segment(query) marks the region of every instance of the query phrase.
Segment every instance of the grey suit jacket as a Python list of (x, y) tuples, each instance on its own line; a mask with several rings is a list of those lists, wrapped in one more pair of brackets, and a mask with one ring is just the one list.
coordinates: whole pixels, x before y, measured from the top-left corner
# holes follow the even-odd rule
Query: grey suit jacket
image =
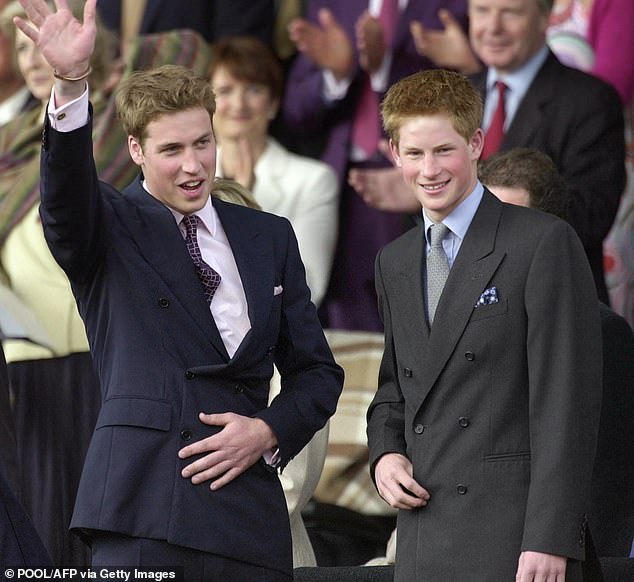
[[(407, 456), (414, 465), (414, 478), (432, 494), (427, 508), (399, 512), (396, 582), (419, 580), (444, 582), (448, 580), (490, 581), (513, 580), (521, 550), (531, 550), (569, 556), (569, 580), (575, 580), (584, 554), (585, 519), (598, 426), (601, 391), (601, 344), (597, 301), (591, 274), (578, 237), (564, 221), (534, 210), (503, 204), (486, 190), (459, 251), (442, 294), (430, 332), (424, 314), (422, 279), (425, 253), (423, 226), (416, 227), (383, 249), (376, 262), (377, 287), (386, 340), (377, 393), (367, 413), (371, 470), (383, 453), (396, 452)], [(483, 292), (496, 286), (499, 302), (474, 308)]]

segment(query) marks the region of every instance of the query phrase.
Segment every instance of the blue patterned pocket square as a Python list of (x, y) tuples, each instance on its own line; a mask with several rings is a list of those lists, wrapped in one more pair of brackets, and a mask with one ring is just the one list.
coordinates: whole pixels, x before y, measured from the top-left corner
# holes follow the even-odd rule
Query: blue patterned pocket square
[(499, 302), (497, 288), (494, 286), (485, 290), (481, 295), (474, 307), (476, 308), (497, 303)]

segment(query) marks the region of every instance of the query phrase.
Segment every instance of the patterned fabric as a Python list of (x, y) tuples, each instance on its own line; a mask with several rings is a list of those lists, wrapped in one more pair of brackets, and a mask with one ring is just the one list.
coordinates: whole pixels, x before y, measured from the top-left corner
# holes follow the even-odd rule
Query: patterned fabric
[(221, 282), (221, 276), (203, 260), (197, 239), (197, 229), (199, 218), (195, 215), (183, 217), (182, 222), (186, 230), (186, 243), (187, 249), (196, 267), (198, 276), (203, 285), (206, 299), (208, 304), (212, 302), (213, 297)]
[(477, 308), (481, 306), (489, 305), (494, 304), (499, 302), (498, 296), (497, 289), (494, 285), (493, 287), (486, 289), (482, 294), (478, 300), (474, 307)]
[(366, 412), (376, 392), (379, 369), (384, 347), (383, 333), (325, 329), (325, 334), (337, 363), (343, 367), (345, 372), (344, 388), (339, 400), (336, 411), (330, 421), (330, 434), (326, 459), (314, 497), (318, 502), (340, 506), (367, 515), (396, 515), (396, 509), (391, 508), (379, 495), (370, 476), (366, 430)]
[(449, 266), (446, 254), (442, 246), (442, 242), (449, 230), (447, 226), (442, 223), (432, 224), (429, 228), (430, 245), (431, 249), (427, 257), (427, 304), (428, 320), (431, 326), (434, 317), (436, 308), (449, 273)]

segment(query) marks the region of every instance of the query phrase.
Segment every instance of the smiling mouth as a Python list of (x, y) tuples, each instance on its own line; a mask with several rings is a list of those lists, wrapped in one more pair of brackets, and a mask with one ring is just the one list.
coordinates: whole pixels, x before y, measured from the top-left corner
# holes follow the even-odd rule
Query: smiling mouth
[(448, 180), (438, 184), (422, 184), (421, 187), (425, 190), (431, 192), (439, 191), (440, 190), (444, 188), (449, 182), (449, 180)]
[(191, 181), (183, 183), (180, 187), (186, 190), (190, 191), (194, 191), (196, 190), (201, 186), (203, 182), (202, 180), (197, 180), (199, 181)]

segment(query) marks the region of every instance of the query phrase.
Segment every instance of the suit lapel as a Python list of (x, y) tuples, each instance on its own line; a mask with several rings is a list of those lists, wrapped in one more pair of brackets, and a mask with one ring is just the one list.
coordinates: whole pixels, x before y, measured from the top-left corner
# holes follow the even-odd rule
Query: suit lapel
[(539, 131), (544, 118), (543, 110), (553, 99), (553, 94), (560, 64), (552, 53), (549, 54), (544, 63), (538, 72), (523, 98), (505, 136), (502, 146), (504, 150), (522, 146), (533, 142), (533, 136)]
[(217, 212), (233, 252), (246, 297), (251, 328), (235, 355), (234, 359), (240, 356), (247, 346), (259, 341), (263, 332), (266, 331), (266, 322), (272, 306), (274, 285), (281, 283), (274, 280), (272, 245), (268, 233), (256, 227), (254, 223), (245, 221), (244, 209), (218, 200), (213, 198), (213, 204)]
[(406, 234), (409, 238), (404, 241), (403, 261), (400, 262), (400, 267), (396, 274), (397, 278), (398, 292), (402, 299), (403, 304), (408, 306), (408, 318), (403, 322), (406, 336), (413, 339), (413, 344), (422, 348), (428, 342), (429, 328), (425, 313), (423, 283), (423, 270), (425, 266), (424, 251), (425, 253), (424, 226), (423, 222)]
[(465, 237), (443, 290), (435, 315), (434, 324), (431, 329), (428, 348), (423, 353), (424, 384), (420, 396), (420, 405), (430, 391), (454, 350), (471, 316), (476, 302), (487, 286), (506, 253), (502, 249), (495, 249), (497, 230), (503, 206), (486, 188), (484, 195)]
[(137, 180), (124, 191), (122, 201), (125, 206), (121, 210), (121, 218), (129, 226), (129, 230), (146, 261), (154, 268), (170, 289), (174, 296), (194, 320), (195, 324), (224, 360), (228, 360), (228, 354), (205, 299), (201, 283), (197, 276), (193, 263), (188, 253), (181, 233), (171, 212), (142, 188), (140, 180)]

